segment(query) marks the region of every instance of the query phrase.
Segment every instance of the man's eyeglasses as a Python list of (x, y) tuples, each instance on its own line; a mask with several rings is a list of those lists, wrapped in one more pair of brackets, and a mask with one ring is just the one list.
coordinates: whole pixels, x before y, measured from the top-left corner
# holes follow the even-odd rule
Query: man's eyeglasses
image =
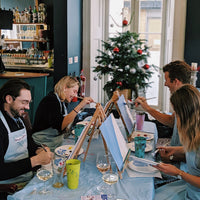
[(20, 100), (19, 98), (12, 96), (12, 97), (15, 102), (16, 99), (22, 103), (20, 104), (27, 105), (29, 104), (32, 103), (32, 99), (31, 101), (25, 100)]

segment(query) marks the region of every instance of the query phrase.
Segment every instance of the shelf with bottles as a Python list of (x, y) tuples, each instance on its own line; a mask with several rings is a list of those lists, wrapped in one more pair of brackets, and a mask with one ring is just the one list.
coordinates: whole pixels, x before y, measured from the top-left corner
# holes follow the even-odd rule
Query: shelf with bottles
[(42, 23), (16, 23), (14, 24), (13, 25), (13, 29), (11, 30), (6, 30), (2, 31), (5, 37), (4, 41), (8, 43), (11, 42), (17, 41), (22, 42), (47, 42), (46, 33), (48, 27), (46, 24)]
[[(5, 65), (20, 65), (22, 66), (27, 65), (25, 66), (34, 65), (41, 65), (49, 67), (48, 66), (48, 56), (50, 51), (47, 51), (39, 50), (33, 46), (35, 45), (33, 44), (32, 43), (32, 47), (28, 49), (22, 49), (16, 48), (4, 50), (1, 56), (2, 56), (2, 59)], [(53, 51), (52, 52), (53, 54)]]

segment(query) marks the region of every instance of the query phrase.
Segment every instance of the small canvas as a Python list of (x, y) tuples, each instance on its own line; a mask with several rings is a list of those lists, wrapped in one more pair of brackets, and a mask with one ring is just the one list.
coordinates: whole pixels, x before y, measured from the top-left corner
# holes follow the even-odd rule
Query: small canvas
[(100, 127), (101, 133), (102, 133), (108, 147), (117, 166), (120, 172), (121, 171), (122, 171), (124, 164), (124, 162), (126, 158), (129, 151), (125, 140), (121, 132), (113, 115), (114, 114), (110, 114), (108, 118), (104, 121)]
[(72, 152), (68, 158), (68, 159), (72, 159), (78, 152), (77, 153), (77, 148), (80, 148), (82, 146), (83, 138), (85, 138), (87, 134), (87, 131), (86, 130), (88, 125), (86, 126), (85, 126), (80, 135), (72, 151)]
[(133, 119), (129, 109), (127, 105), (126, 101), (123, 95), (121, 95), (118, 100), (117, 103), (119, 109), (121, 114), (121, 116), (123, 119), (127, 129), (128, 133), (128, 135), (131, 135), (134, 130), (135, 123)]

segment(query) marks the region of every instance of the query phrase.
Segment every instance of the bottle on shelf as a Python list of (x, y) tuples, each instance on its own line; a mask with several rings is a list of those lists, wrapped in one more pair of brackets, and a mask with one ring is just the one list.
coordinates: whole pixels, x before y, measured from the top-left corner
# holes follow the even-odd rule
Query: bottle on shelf
[(51, 52), (49, 52), (48, 59), (48, 67), (51, 68), (52, 66), (52, 57)]
[(38, 13), (36, 7), (37, 6), (34, 6), (33, 13), (33, 23), (37, 23), (38, 21)]
[(14, 7), (13, 8), (12, 12), (13, 10), (13, 23), (16, 23), (16, 17), (15, 19), (16, 12), (15, 14), (16, 11)]
[(16, 23), (20, 23), (20, 13), (18, 9), (18, 7), (16, 7), (15, 12), (15, 19)]
[(29, 10), (28, 14), (29, 18), (29, 23), (32, 23), (33, 21), (33, 14), (31, 6), (29, 6)]
[(27, 8), (25, 8), (24, 11), (24, 21), (25, 23), (29, 23), (29, 13)]

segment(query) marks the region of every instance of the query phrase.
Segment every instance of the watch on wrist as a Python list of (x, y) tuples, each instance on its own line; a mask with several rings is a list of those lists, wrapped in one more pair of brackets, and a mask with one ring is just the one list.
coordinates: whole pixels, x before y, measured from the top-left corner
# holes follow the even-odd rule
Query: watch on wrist
[(177, 176), (179, 179), (182, 179), (182, 177), (185, 172), (181, 170), (180, 170)]
[(173, 161), (174, 157), (173, 153), (172, 155), (169, 156), (169, 160), (172, 161)]

